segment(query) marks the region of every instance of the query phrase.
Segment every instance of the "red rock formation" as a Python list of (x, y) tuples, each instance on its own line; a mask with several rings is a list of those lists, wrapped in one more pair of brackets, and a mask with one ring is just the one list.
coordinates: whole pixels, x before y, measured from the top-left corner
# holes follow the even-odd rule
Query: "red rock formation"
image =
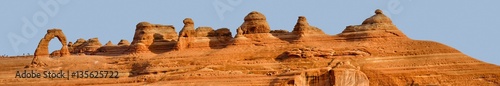
[(135, 51), (130, 54), (136, 54), (147, 53), (151, 53), (151, 52), (148, 47), (144, 44), (140, 43), (136, 44), (131, 47), (134, 47), (130, 49), (134, 49), (131, 51)]
[(114, 44), (110, 41), (109, 41), (104, 45), (107, 46), (114, 46)]
[[(136, 25), (136, 29), (132, 43), (129, 45), (131, 46), (129, 50), (126, 52), (133, 53), (138, 53), (142, 51), (133, 51), (136, 50), (144, 50), (150, 48), (148, 49), (157, 50), (164, 50), (168, 49), (168, 47), (164, 48), (165, 47), (157, 47), (160, 46), (170, 46), (169, 43), (177, 41), (178, 39), (177, 33), (175, 32), (175, 28), (171, 25), (149, 24), (151, 23), (145, 22), (141, 22)], [(133, 48), (138, 48), (136, 44), (139, 44), (137, 43), (141, 43), (148, 48), (142, 49), (135, 49)]]
[(120, 42), (116, 45), (121, 46), (129, 46), (130, 44), (131, 43), (127, 40), (124, 39), (120, 40)]
[(291, 33), (287, 30), (271, 30), (270, 33)]
[(50, 41), (55, 37), (57, 37), (61, 43), (62, 44), (62, 48), (60, 49), (62, 57), (63, 56), (69, 55), (69, 53), (67, 45), (66, 37), (62, 31), (61, 29), (50, 29), (46, 31), (48, 32), (47, 33), (44, 38), (41, 39), (35, 52), (35, 57), (40, 57), (49, 56), (48, 46)]
[(68, 48), (66, 43), (67, 43), (66, 37), (62, 31), (61, 29), (49, 29), (44, 37), (40, 41), (37, 48), (36, 49), (34, 55), (34, 57), (31, 64), (32, 67), (37, 66), (42, 66), (46, 65), (46, 64), (40, 61), (39, 58), (45, 58), (49, 56), (49, 52), (48, 49), (49, 43), (53, 38), (57, 37), (60, 42), (61, 42), (62, 46), (63, 47), (59, 50), (57, 50), (56, 54), (53, 55), (56, 55), (61, 56), (61, 57), (70, 55)]
[(378, 38), (408, 38), (394, 25), (393, 25), (392, 21), (388, 17), (383, 14), (381, 10), (377, 9), (375, 12), (375, 15), (365, 20), (361, 25), (347, 26), (345, 30), (341, 33), (339, 35), (340, 37), (344, 37), (348, 39), (359, 39)]
[(336, 55), (335, 52), (335, 50), (331, 49), (326, 49), (310, 48), (301, 48), (297, 49), (294, 49), (286, 52), (289, 57), (295, 57), (304, 58), (321, 57), (332, 56)]
[[(381, 10), (377, 10), (373, 16), (365, 20), (361, 25), (349, 26), (341, 33), (337, 35), (324, 35), (308, 34), (308, 25), (304, 18), (299, 18), (295, 32), (301, 34), (306, 34), (297, 39), (297, 34), (279, 30), (272, 31), (272, 33), (245, 33), (242, 27), (238, 28), (236, 38), (232, 39), (233, 45), (223, 46), (229, 44), (221, 41), (219, 37), (232, 37), (228, 29), (219, 29), (214, 31), (208, 27), (201, 27), (194, 31), (194, 23), (186, 19), (184, 28), (179, 37), (179, 42), (162, 40), (161, 35), (148, 35), (152, 30), (146, 30), (140, 25), (145, 30), (138, 30), (136, 37), (141, 38), (129, 46), (124, 45), (118, 46), (101, 46), (97, 52), (102, 54), (83, 56), (75, 56), (75, 58), (55, 58), (44, 62), (52, 62), (48, 67), (39, 69), (62, 70), (79, 70), (83, 68), (91, 70), (111, 69), (120, 71), (120, 79), (113, 80), (89, 79), (81, 79), (89, 82), (81, 82), (81, 80), (45, 79), (35, 79), (31, 80), (4, 78), (0, 77), (0, 81), (7, 83), (6, 85), (78, 85), (97, 84), (92, 82), (115, 84), (136, 85), (141, 82), (150, 85), (254, 85), (264, 86), (271, 85), (320, 86), (364, 86), (368, 85), (379, 86), (414, 86), (418, 85), (435, 86), (439, 85), (450, 86), (498, 86), (500, 82), (500, 66), (483, 62), (466, 55), (455, 49), (446, 45), (432, 41), (412, 40), (407, 37), (392, 24), (390, 19), (383, 15)], [(5, 75), (16, 75), (10, 68), (18, 68), (18, 66), (7, 65), (7, 70), (0, 70)], [(170, 51), (177, 43), (183, 51)], [(123, 55), (123, 49), (134, 51), (129, 55)], [(261, 27), (257, 26), (248, 30), (252, 32), (258, 32), (263, 30), (254, 30)], [(76, 42), (71, 46), (80, 45), (87, 45), (87, 42)], [(72, 82), (51, 84), (48, 82)], [(52, 55), (60, 55), (59, 50)], [(11, 61), (1, 61), (5, 64)], [(151, 46), (144, 44), (151, 42)], [(293, 42), (300, 39), (302, 42)], [(41, 62), (34, 59), (33, 62)], [(20, 61), (17, 57), (15, 61)], [(310, 29), (315, 33), (314, 29)]]
[(73, 53), (80, 53), (91, 54), (96, 52), (102, 45), (99, 40), (98, 38), (92, 38), (90, 39), (89, 39), (82, 44), (78, 46), (74, 45), (75, 46), (73, 51), (75, 52)]
[(185, 18), (183, 21), (184, 25), (185, 26), (181, 29), (179, 37), (196, 37), (196, 31), (194, 27), (194, 21), (190, 18)]
[(76, 49), (81, 46), (86, 42), (86, 40), (82, 38), (80, 38), (76, 40), (75, 43), (70, 46), (69, 45), (69, 49), (70, 53), (76, 54), (79, 53), (83, 53), (83, 51), (77, 50)]
[(127, 40), (123, 39), (117, 44), (119, 45), (114, 45), (111, 41), (107, 41), (109, 42), (104, 45), (106, 46), (99, 47), (95, 53), (93, 54), (100, 55), (119, 55), (124, 53), (130, 48), (129, 44), (130, 45)]
[(72, 46), (73, 47), (79, 46), (85, 43), (86, 41), (86, 40), (82, 38), (78, 38), (80, 39), (76, 39), (78, 40), (76, 41), (75, 42)]
[(177, 33), (175, 32), (175, 28), (171, 25), (149, 24), (151, 23), (148, 22), (141, 22), (136, 25), (136, 29), (133, 40), (131, 44), (132, 45), (139, 43), (142, 43), (149, 47), (149, 46), (153, 44), (153, 42), (162, 41), (176, 41), (177, 39)]
[(220, 28), (216, 30), (215, 31), (215, 36), (216, 36), (218, 40), (223, 41), (225, 42), (223, 43), (229, 42), (232, 38), (233, 40), (232, 34), (228, 28)]
[(249, 39), (242, 34), (244, 33), (243, 30), (240, 28), (238, 28), (237, 31), (237, 33), (235, 37), (232, 41), (233, 43), (231, 44), (235, 45), (238, 45), (251, 44)]
[(348, 61), (344, 62), (341, 62), (334, 67), (336, 68), (333, 68), (332, 72), (331, 72), (335, 79), (334, 80), (335, 86), (370, 86), (369, 82), (370, 82), (366, 75), (360, 70), (359, 66), (357, 67), (353, 65)]
[(296, 24), (292, 32), (292, 33), (296, 34), (300, 36), (309, 35), (324, 35), (325, 33), (320, 29), (316, 27), (312, 26), (309, 25), (305, 16), (299, 16)]
[(177, 43), (175, 47), (175, 50), (181, 50), (189, 47), (191, 43), (195, 40), (196, 34), (196, 30), (194, 28), (194, 22), (191, 18), (187, 18), (183, 20), (184, 26), (180, 32), (179, 38)]
[(266, 17), (261, 13), (256, 11), (252, 11), (244, 18), (244, 22), (240, 27), (243, 32), (242, 34), (246, 34), (263, 33), (268, 33), (270, 32), (270, 28), (266, 20)]
[(153, 31), (154, 26), (155, 25), (153, 25), (148, 22), (141, 22), (136, 25), (136, 29), (134, 37), (132, 43), (132, 45), (139, 43), (142, 43), (146, 45), (147, 46), (151, 45), (153, 43), (154, 39), (154, 29)]
[[(190, 46), (187, 48), (201, 48), (199, 49), (221, 48), (225, 47), (230, 40), (232, 39), (232, 35), (228, 28), (222, 28), (215, 30), (214, 30), (210, 27), (199, 27), (195, 30), (196, 34), (196, 37), (190, 37), (195, 41), (190, 42), (188, 46)], [(189, 37), (184, 37), (180, 39), (191, 38)]]
[(195, 31), (196, 33), (196, 37), (215, 37), (216, 36), (215, 31), (216, 30), (214, 30), (210, 27), (198, 27), (198, 29), (197, 27)]

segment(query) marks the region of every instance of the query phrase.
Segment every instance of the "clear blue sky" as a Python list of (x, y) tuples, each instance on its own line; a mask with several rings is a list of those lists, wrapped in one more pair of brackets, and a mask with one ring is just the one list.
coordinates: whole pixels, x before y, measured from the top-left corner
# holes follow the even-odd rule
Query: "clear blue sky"
[[(433, 40), (453, 47), (468, 55), (489, 63), (500, 64), (500, 48), (499, 43), (500, 31), (497, 25), (500, 25), (500, 1), (496, 0), (428, 0), (423, 1), (419, 0), (361, 0), (352, 1), (340, 0), (308, 0), (300, 1), (278, 0), (253, 0), (249, 1), (235, 0), (147, 0), (141, 1), (135, 0), (0, 0), (0, 19), (1, 23), (0, 38), (0, 54), (15, 55), (19, 55), (25, 53), (33, 53), (39, 41), (44, 35), (49, 28), (62, 28), (69, 41), (75, 41), (79, 38), (83, 38), (88, 39), (94, 37), (98, 37), (103, 45), (110, 40), (115, 44), (121, 39), (126, 39), (130, 41), (133, 37), (136, 24), (142, 21), (146, 21), (158, 24), (170, 24), (175, 26), (178, 32), (183, 26), (182, 20), (187, 17), (193, 18), (196, 27), (201, 26), (210, 26), (214, 28), (220, 28), (225, 27), (229, 28), (234, 32), (237, 27), (241, 25), (246, 14), (252, 11), (258, 11), (266, 15), (268, 21), (272, 29), (285, 29), (291, 31), (296, 22), (297, 16), (303, 15), (307, 17), (310, 24), (318, 27), (327, 33), (332, 35), (339, 33), (348, 25), (356, 25), (372, 15), (375, 9), (382, 9), (386, 15), (389, 15), (398, 28), (411, 38), (421, 40)], [(52, 51), (62, 47), (58, 41), (51, 41), (49, 49)], [(23, 27), (28, 24), (22, 20), (25, 19), (35, 27), (34, 29)], [(44, 3), (48, 3), (51, 10), (44, 10)], [(58, 4), (55, 8), (53, 4)]]

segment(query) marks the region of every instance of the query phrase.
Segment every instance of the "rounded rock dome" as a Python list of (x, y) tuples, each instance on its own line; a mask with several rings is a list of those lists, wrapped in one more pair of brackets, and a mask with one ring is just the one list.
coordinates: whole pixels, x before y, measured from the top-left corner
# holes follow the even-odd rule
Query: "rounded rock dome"
[(255, 11), (253, 11), (249, 13), (244, 19), (245, 21), (252, 20), (266, 20), (266, 18), (262, 13)]
[(382, 10), (378, 9), (375, 11), (375, 15), (371, 16), (373, 17), (368, 18), (364, 21), (363, 22), (362, 24), (366, 24), (381, 23), (392, 23), (392, 20), (388, 17), (383, 14)]

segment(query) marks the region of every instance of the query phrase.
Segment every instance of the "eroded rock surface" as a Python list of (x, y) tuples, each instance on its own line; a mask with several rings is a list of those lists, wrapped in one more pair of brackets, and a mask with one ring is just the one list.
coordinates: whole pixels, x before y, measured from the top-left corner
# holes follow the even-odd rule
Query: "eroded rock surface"
[(104, 45), (107, 46), (114, 46), (114, 44), (110, 41), (109, 41)]
[(57, 39), (61, 42), (62, 46), (61, 50), (60, 48), (61, 54), (63, 56), (69, 55), (69, 50), (68, 50), (66, 37), (62, 31), (61, 29), (49, 29), (44, 37), (44, 38), (41, 39), (39, 44), (34, 53), (35, 57), (40, 57), (49, 56), (49, 52), (48, 49), (49, 43), (53, 38), (57, 37)]
[(401, 32), (392, 22), (392, 20), (382, 13), (384, 12), (378, 9), (375, 11), (375, 15), (374, 15), (369, 18), (368, 18), (360, 25), (347, 26), (343, 32), (339, 34), (340, 37), (344, 37), (348, 39), (360, 39), (379, 38), (400, 38), (407, 39), (406, 35)]
[(176, 45), (175, 48), (176, 50), (180, 50), (190, 47), (192, 42), (194, 41), (196, 36), (197, 36), (196, 30), (194, 28), (194, 22), (191, 18), (187, 18), (183, 20), (184, 26), (180, 32), (179, 38), (178, 38), (179, 40)]
[(271, 29), (270, 29), (269, 25), (266, 20), (266, 17), (261, 13), (256, 11), (252, 11), (244, 18), (244, 22), (240, 27), (243, 32), (242, 34), (246, 34), (263, 33), (269, 33)]
[[(435, 86), (439, 85), (448, 86), (500, 86), (500, 66), (483, 62), (466, 55), (451, 47), (437, 42), (422, 40), (414, 40), (407, 37), (393, 25), (391, 20), (383, 14), (381, 10), (376, 10), (375, 15), (367, 19), (360, 25), (348, 26), (342, 33), (335, 35), (321, 35), (319, 28), (315, 29), (307, 23), (305, 17), (299, 17), (297, 24), (292, 32), (281, 30), (268, 30), (268, 26), (263, 15), (257, 12), (252, 12), (245, 18), (245, 22), (240, 28), (223, 28), (214, 30), (210, 27), (201, 27), (195, 29), (193, 19), (185, 19), (183, 29), (179, 34), (158, 32), (159, 28), (168, 28), (163, 32), (175, 32), (174, 26), (151, 24), (144, 22), (137, 24), (133, 42), (129, 45), (126, 40), (121, 40), (117, 45), (105, 44), (109, 46), (101, 46), (91, 54), (80, 53), (80, 46), (99, 45), (93, 44), (95, 40), (80, 39), (72, 43), (67, 44), (71, 53), (70, 58), (40, 58), (36, 56), (28, 67), (42, 67), (34, 70), (46, 69), (51, 70), (82, 70), (82, 68), (92, 70), (119, 70), (120, 78), (111, 80), (107, 79), (77, 79), (73, 80), (59, 79), (12, 79), (10, 75), (15, 75), (14, 68), (20, 68), (16, 65), (9, 65), (0, 71), (9, 76), (0, 76), (0, 85), (93, 85), (105, 83), (115, 85), (170, 85), (174, 86), (185, 85), (222, 85), (281, 86), (285, 85), (304, 86), (364, 86), (368, 85), (377, 86), (413, 86), (418, 85)], [(22, 63), (24, 58), (15, 58), (1, 64)], [(230, 29), (235, 29), (237, 33), (235, 39), (231, 37)], [(57, 56), (62, 55), (62, 49), (51, 54)], [(50, 83), (52, 82), (69, 82), (67, 83)], [(181, 50), (175, 50), (176, 45)]]
[(123, 46), (129, 46), (130, 44), (131, 43), (127, 40), (124, 39), (120, 40), (120, 42), (116, 45)]
[(315, 57), (319, 57), (334, 56), (335, 54), (335, 50), (331, 49), (326, 49), (310, 48), (296, 48), (298, 49), (294, 49), (286, 52), (289, 57), (307, 58)]
[(52, 55), (61, 56), (66, 56), (70, 55), (70, 53), (68, 49), (66, 36), (64, 34), (61, 29), (49, 29), (46, 34), (40, 41), (35, 51), (33, 60), (32, 61), (30, 67), (43, 66), (47, 65), (39, 59), (42, 58), (46, 58), (49, 56), (49, 52), (48, 49), (49, 43), (53, 38), (57, 37), (57, 38), (61, 43), (62, 46), (60, 50), (56, 50), (54, 54)]
[[(71, 53), (79, 54), (77, 53), (91, 54), (95, 53), (97, 50), (98, 49), (101, 47), (102, 47), (102, 45), (99, 40), (98, 38), (91, 38), (86, 41), (84, 41), (84, 43), (76, 45), (75, 46), (76, 42), (73, 46), (73, 52)], [(78, 43), (80, 39), (78, 39), (77, 42)]]
[(297, 21), (296, 26), (295, 24), (293, 31), (291, 32), (300, 36), (311, 35), (322, 35), (325, 33), (322, 30), (316, 27), (312, 26), (309, 25), (305, 16), (299, 16)]
[(155, 42), (160, 41), (177, 41), (177, 33), (175, 32), (175, 28), (171, 25), (152, 24), (148, 22), (141, 22), (136, 25), (136, 28), (133, 40), (131, 44), (132, 45), (139, 43), (142, 43), (149, 47), (151, 45)]
[(360, 70), (360, 68), (353, 65), (348, 61), (346, 62), (341, 62), (334, 68), (333, 69), (333, 76), (335, 76), (335, 86), (370, 86), (368, 77)]

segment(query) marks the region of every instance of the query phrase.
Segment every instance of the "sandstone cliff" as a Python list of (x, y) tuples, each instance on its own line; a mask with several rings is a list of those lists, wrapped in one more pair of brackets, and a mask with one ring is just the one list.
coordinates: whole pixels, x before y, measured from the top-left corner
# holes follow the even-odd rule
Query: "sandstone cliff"
[[(194, 22), (190, 17), (183, 20), (184, 26), (177, 37), (173, 26), (152, 24), (145, 22), (137, 24), (133, 42), (129, 45), (127, 40), (121, 40), (116, 46), (110, 42), (103, 46), (99, 43), (97, 38), (87, 40), (79, 39), (73, 43), (65, 44), (66, 40), (60, 29), (48, 30), (47, 34), (41, 41), (30, 66), (32, 68), (55, 68), (63, 70), (79, 70), (86, 68), (93, 70), (109, 69), (120, 71), (120, 78), (111, 80), (107, 79), (52, 80), (60, 82), (71, 82), (76, 84), (56, 83), (50, 83), (46, 80), (4, 79), (0, 77), (0, 81), (7, 82), (11, 85), (34, 85), (22, 83), (33, 81), (49, 85), (95, 85), (96, 83), (114, 85), (226, 85), (252, 85), (266, 86), (270, 85), (283, 86), (289, 85), (298, 86), (322, 86), (326, 85), (345, 86), (415, 86), (419, 85), (434, 86), (438, 85), (451, 86), (495, 86), (500, 85), (500, 66), (483, 62), (466, 55), (451, 47), (434, 41), (414, 40), (408, 37), (393, 24), (391, 19), (384, 15), (381, 10), (376, 10), (374, 15), (366, 19), (359, 25), (347, 26), (341, 33), (334, 35), (328, 35), (318, 28), (309, 25), (305, 17), (300, 15), (292, 32), (284, 30), (271, 30), (263, 14), (255, 11), (249, 13), (244, 19), (244, 23), (239, 28), (234, 28), (237, 32), (233, 39), (229, 28), (214, 29), (210, 27), (199, 27), (195, 29)], [(42, 58), (47, 56), (46, 45), (53, 37), (58, 37), (64, 47), (53, 53), (53, 55), (64, 57), (58, 58)], [(69, 47), (72, 55), (66, 54), (65, 47)], [(76, 53), (93, 52), (87, 55), (80, 55)], [(83, 46), (91, 46), (91, 48), (80, 48)]]

